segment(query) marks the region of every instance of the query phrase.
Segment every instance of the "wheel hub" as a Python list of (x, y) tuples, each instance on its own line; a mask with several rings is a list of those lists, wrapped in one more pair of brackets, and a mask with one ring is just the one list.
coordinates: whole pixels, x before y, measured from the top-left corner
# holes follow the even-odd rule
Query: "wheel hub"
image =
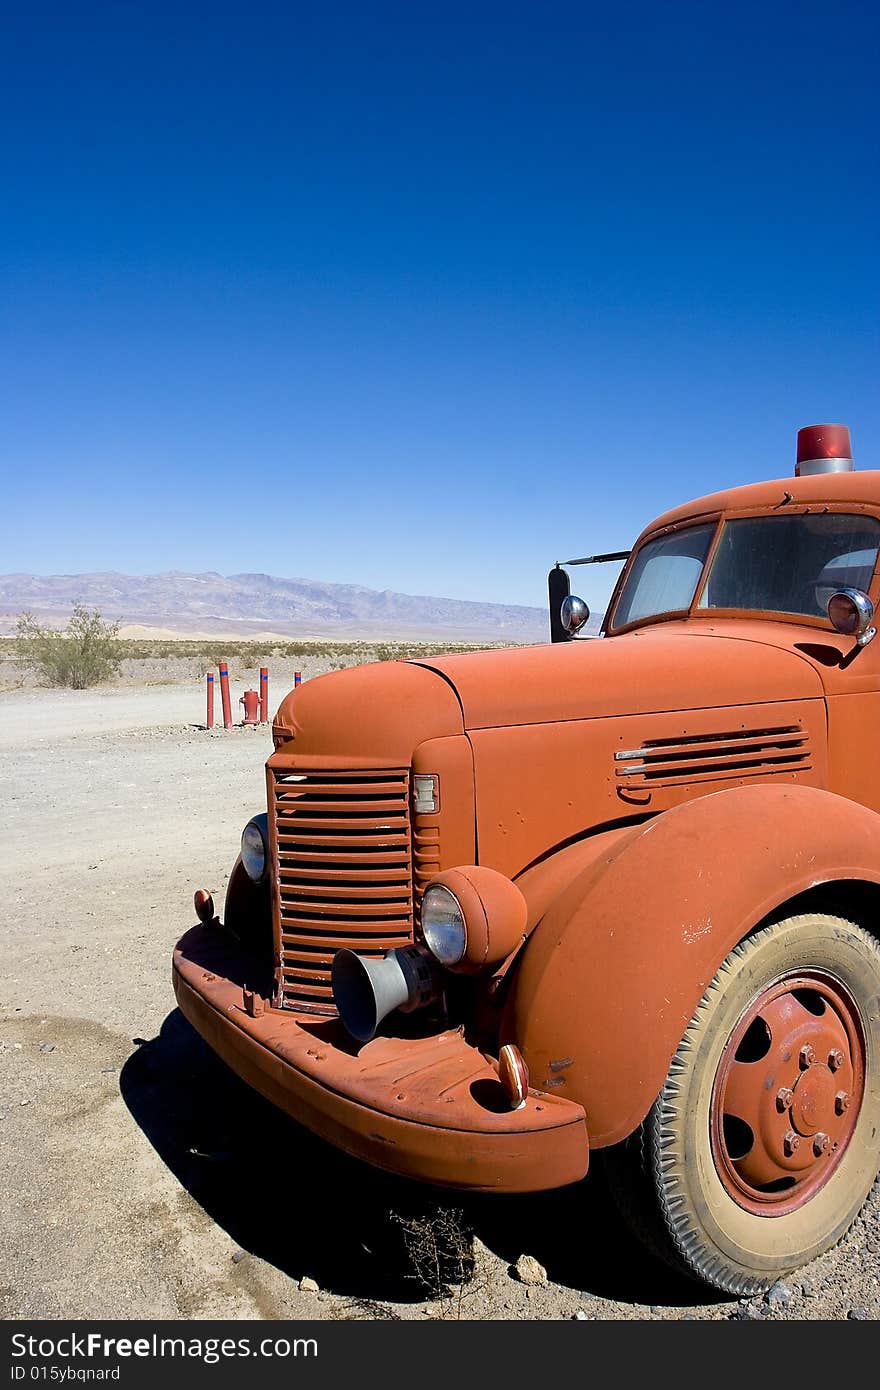
[(837, 1089), (830, 1069), (817, 1062), (801, 1075), (794, 1087), (791, 1117), (794, 1128), (802, 1135), (810, 1136), (831, 1125), (834, 1112), (834, 1096)]
[(827, 1181), (838, 1164), (855, 1127), (864, 1087), (864, 1045), (856, 1007), (840, 982), (819, 972), (781, 978), (756, 996), (730, 1036), (719, 1065), (712, 1097), (711, 1138), (716, 1170), (731, 1196), (742, 1206), (763, 1215), (782, 1215), (803, 1204)]

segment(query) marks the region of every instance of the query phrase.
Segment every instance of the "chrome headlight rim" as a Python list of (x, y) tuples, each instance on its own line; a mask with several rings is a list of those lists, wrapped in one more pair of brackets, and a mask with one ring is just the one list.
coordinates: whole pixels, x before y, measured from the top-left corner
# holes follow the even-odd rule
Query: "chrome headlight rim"
[(269, 858), (268, 813), (262, 813), (251, 818), (242, 831), (240, 853), (241, 862), (250, 880), (257, 885), (264, 882), (268, 874)]
[(442, 884), (435, 883), (428, 886), (423, 895), (421, 907), (421, 930), (426, 947), (439, 964), (448, 969), (454, 969), (464, 958), (467, 948), (467, 927), (465, 915), (460, 902), (451, 889)]

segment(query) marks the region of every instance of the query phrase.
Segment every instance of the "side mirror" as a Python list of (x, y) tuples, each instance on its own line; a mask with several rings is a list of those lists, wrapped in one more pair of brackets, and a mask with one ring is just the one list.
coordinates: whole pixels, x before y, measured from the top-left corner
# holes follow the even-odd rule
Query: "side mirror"
[(584, 600), (574, 595), (568, 595), (562, 602), (560, 614), (562, 627), (572, 637), (584, 626), (590, 615), (590, 609)]
[(570, 592), (570, 584), (568, 572), (557, 564), (550, 571), (548, 577), (548, 586), (550, 629), (550, 639), (552, 643), (567, 641), (570, 635), (562, 625), (561, 612), (563, 602), (568, 596)]
[(857, 646), (861, 647), (866, 645), (876, 636), (876, 629), (873, 625), (874, 607), (869, 597), (862, 590), (846, 587), (834, 593), (828, 601), (827, 608), (828, 617), (835, 631), (843, 635), (856, 637)]

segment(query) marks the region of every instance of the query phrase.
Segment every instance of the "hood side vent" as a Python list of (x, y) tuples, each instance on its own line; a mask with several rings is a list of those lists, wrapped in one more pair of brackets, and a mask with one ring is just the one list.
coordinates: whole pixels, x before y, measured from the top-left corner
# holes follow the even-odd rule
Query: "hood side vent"
[(646, 740), (640, 748), (615, 752), (615, 775), (618, 786), (630, 789), (647, 789), (658, 786), (680, 786), (686, 784), (807, 770), (812, 766), (809, 735), (799, 724), (763, 729), (747, 729), (667, 739)]

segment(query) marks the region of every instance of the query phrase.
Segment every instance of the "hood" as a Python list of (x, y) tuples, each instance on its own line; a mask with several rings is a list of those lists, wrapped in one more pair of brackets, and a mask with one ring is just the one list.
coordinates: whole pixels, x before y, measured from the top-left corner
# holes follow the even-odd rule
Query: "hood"
[(276, 714), (272, 730), (292, 741), (284, 744), (283, 752), (332, 765), (340, 759), (361, 766), (408, 766), (415, 748), (424, 740), (463, 733), (461, 709), (452, 687), (436, 673), (408, 662), (376, 662), (311, 679), (285, 697)]
[(822, 697), (822, 681), (812, 663), (786, 647), (770, 642), (755, 634), (743, 624), (735, 635), (729, 623), (720, 631), (708, 624), (690, 622), (668, 621), (615, 637), (419, 660), (418, 664), (444, 677), (457, 692), (467, 730), (607, 717), (612, 715), (668, 712)]

